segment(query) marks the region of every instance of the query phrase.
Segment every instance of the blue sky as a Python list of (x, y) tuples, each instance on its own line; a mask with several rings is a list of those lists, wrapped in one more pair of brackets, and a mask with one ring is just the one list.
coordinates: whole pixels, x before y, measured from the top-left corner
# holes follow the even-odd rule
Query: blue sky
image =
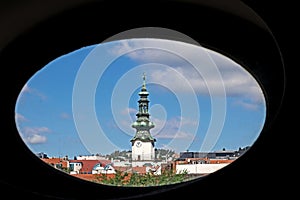
[(155, 128), (151, 129), (151, 133), (156, 139), (156, 148), (172, 149), (178, 152), (183, 151), (212, 151), (224, 149), (233, 150), (253, 144), (262, 130), (266, 113), (266, 105), (262, 90), (254, 78), (242, 67), (227, 57), (199, 46), (176, 41), (157, 39), (132, 39), (109, 42), (85, 47), (61, 56), (49, 63), (36, 73), (24, 86), (16, 102), (16, 125), (23, 140), (33, 153), (43, 152), (50, 156), (70, 156), (96, 154), (108, 154), (116, 150), (131, 150), (130, 140), (136, 132), (130, 125), (134, 122), (137, 109), (138, 93), (142, 84), (142, 74), (146, 73), (146, 82), (149, 93), (150, 107), (150, 120), (155, 123)]

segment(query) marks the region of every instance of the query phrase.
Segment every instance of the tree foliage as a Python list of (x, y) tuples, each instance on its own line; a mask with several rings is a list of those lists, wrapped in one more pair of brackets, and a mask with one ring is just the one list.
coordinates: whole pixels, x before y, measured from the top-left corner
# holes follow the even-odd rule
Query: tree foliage
[(140, 187), (157, 186), (173, 184), (183, 182), (188, 180), (187, 174), (187, 170), (180, 173), (175, 173), (174, 171), (170, 170), (164, 170), (161, 175), (156, 175), (152, 173), (148, 172), (149, 173), (143, 174), (133, 173), (129, 175), (128, 173), (122, 173), (118, 170), (113, 178), (109, 178), (104, 174), (100, 174), (96, 182), (99, 183), (108, 185), (119, 186), (136, 186)]

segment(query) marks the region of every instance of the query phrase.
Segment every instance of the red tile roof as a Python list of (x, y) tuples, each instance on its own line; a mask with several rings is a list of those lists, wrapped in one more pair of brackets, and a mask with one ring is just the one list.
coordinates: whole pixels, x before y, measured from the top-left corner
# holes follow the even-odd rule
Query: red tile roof
[(67, 168), (68, 166), (68, 160), (65, 160), (61, 158), (42, 158), (40, 159), (47, 163), (54, 166), (54, 165), (58, 164), (62, 164), (63, 169), (64, 168)]
[(142, 167), (132, 167), (132, 171), (140, 174), (146, 174), (146, 167), (144, 166)]
[(82, 167), (80, 171), (80, 173), (91, 173), (93, 169), (96, 164), (101, 163), (101, 164), (103, 167), (108, 164), (111, 163), (110, 160), (70, 160), (70, 163), (74, 162), (78, 162), (82, 163)]
[(212, 164), (227, 163), (231, 163), (235, 160), (225, 159), (211, 159), (210, 158), (209, 163)]

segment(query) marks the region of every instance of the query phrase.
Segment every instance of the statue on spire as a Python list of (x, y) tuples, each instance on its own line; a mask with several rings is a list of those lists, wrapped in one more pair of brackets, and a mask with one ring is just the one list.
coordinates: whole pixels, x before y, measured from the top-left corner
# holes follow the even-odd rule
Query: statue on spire
[(144, 71), (143, 76), (143, 80), (142, 91), (146, 91), (146, 76)]

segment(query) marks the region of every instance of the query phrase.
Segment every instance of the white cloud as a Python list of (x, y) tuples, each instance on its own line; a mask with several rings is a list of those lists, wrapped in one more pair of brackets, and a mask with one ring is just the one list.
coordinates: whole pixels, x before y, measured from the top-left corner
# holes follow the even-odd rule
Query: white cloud
[(50, 133), (52, 131), (49, 128), (45, 127), (24, 127), (23, 129), (22, 127), (21, 133), (23, 136), (24, 140), (30, 144), (34, 144), (45, 143), (47, 141), (47, 137), (44, 135), (42, 134), (46, 133)]
[(155, 138), (170, 139), (190, 139), (194, 138), (194, 135), (183, 131), (172, 132), (170, 131), (166, 131), (164, 132), (163, 132), (154, 136)]
[(131, 108), (126, 108), (122, 110), (121, 113), (122, 115), (135, 114), (137, 113), (137, 109)]
[(24, 133), (28, 135), (38, 134), (45, 133), (50, 133), (51, 131), (49, 128), (45, 127), (24, 127), (23, 130)]
[[(192, 133), (187, 132), (186, 129), (188, 129), (188, 127), (193, 127), (197, 126), (198, 122), (193, 120), (186, 119), (181, 117), (175, 117), (177, 118), (172, 118), (168, 120), (167, 121), (156, 118), (153, 119), (154, 125), (155, 123), (155, 127), (152, 132), (152, 133), (155, 138), (175, 139), (189, 139), (194, 138), (194, 134)], [(183, 130), (183, 126), (185, 130)]]
[(248, 110), (254, 110), (254, 111), (258, 109), (259, 108), (259, 104), (255, 104), (252, 102), (238, 101), (237, 101), (233, 104), (241, 106), (244, 108)]
[[(158, 40), (134, 40), (136, 41), (130, 40), (123, 40), (118, 43), (112, 48), (111, 47), (110, 52), (114, 55), (121, 55), (125, 53), (126, 53), (126, 57), (127, 56), (133, 60), (143, 62), (150, 63), (148, 62), (155, 63), (166, 63), (164, 64), (179, 63), (184, 62), (181, 58), (174, 54), (170, 52), (168, 52), (164, 49), (154, 48), (156, 49), (150, 48), (149, 47), (157, 46), (154, 44), (161, 44), (161, 42), (158, 38)], [(139, 48), (141, 47), (146, 47), (144, 48)]]
[[(205, 78), (196, 70), (202, 71), (200, 69), (190, 65), (183, 59), (171, 53), (166, 53), (159, 49), (147, 49), (147, 47), (156, 45), (162, 42), (161, 40), (123, 40), (111, 49), (111, 53), (118, 55), (122, 54), (138, 47), (144, 46), (146, 48), (128, 54), (127, 56), (136, 61), (148, 63), (159, 63), (168, 66), (167, 68), (155, 69), (151, 71), (151, 68), (147, 73), (149, 82), (159, 83), (164, 86), (171, 86), (176, 90), (173, 92), (191, 92), (191, 86), (196, 94), (204, 94), (209, 95), (209, 88), (224, 88), (226, 92), (227, 97), (233, 96), (238, 97), (249, 98), (254, 104), (263, 102), (264, 98), (261, 90), (255, 79), (242, 67), (231, 59), (209, 49), (199, 48), (199, 54), (194, 52), (195, 48), (186, 48), (189, 46), (178, 46), (174, 43), (174, 48), (177, 52), (181, 52), (180, 48), (184, 48), (186, 55), (197, 56), (196, 59), (201, 61), (203, 70), (207, 66), (216, 66), (223, 80), (217, 80), (218, 76), (213, 73), (205, 73)], [(172, 48), (169, 42), (166, 49)], [(211, 63), (205, 63), (210, 59)], [(219, 95), (215, 91), (213, 95)], [(202, 64), (201, 58), (204, 60)]]
[(47, 98), (48, 97), (36, 89), (30, 87), (26, 84), (25, 84), (21, 91), (21, 94), (27, 94), (25, 93), (30, 94), (38, 97), (42, 100), (46, 100)]
[[(223, 71), (222, 65), (219, 68), (223, 81), (216, 81), (213, 77), (206, 77), (204, 78), (193, 69), (189, 67), (177, 67), (151, 71), (149, 77), (149, 81), (159, 83), (164, 86), (172, 87), (173, 91), (177, 93), (182, 93), (191, 91), (190, 87), (198, 94), (206, 95), (210, 95), (208, 88), (224, 88), (228, 97), (233, 96), (238, 96), (243, 97), (250, 98), (253, 102), (262, 101), (263, 99), (262, 91), (257, 83), (248, 73), (241, 69), (242, 68), (229, 71), (227, 69)], [(217, 93), (213, 93), (217, 95)], [(188, 83), (190, 84), (183, 84)]]
[(25, 138), (26, 141), (31, 144), (36, 144), (45, 143), (47, 140), (48, 139), (44, 136), (35, 134), (30, 136), (29, 136)]
[(183, 127), (184, 126), (197, 126), (199, 122), (195, 120), (188, 119), (183, 117), (179, 117), (181, 121)]
[(207, 93), (207, 88), (204, 81), (201, 78), (193, 69), (186, 69), (182, 67), (173, 67), (175, 68), (171, 68), (159, 69), (154, 71), (150, 71), (149, 77), (148, 81), (158, 83), (168, 88), (172, 88), (173, 91), (177, 93), (181, 93), (190, 92), (192, 88), (195, 92), (202, 93)]
[(25, 84), (21, 91), (21, 92), (26, 93), (28, 92), (29, 94), (31, 91), (30, 87), (26, 84)]
[(16, 113), (15, 116), (16, 121), (19, 122), (25, 122), (29, 120), (22, 115), (18, 113)]
[[(189, 119), (182, 117), (175, 117), (167, 120), (158, 118), (152, 116), (150, 120), (154, 123), (155, 127), (151, 129), (151, 133), (154, 137), (158, 138), (173, 139), (190, 139), (194, 137), (194, 133), (190, 133), (186, 130), (191, 130), (196, 129), (194, 128), (198, 126), (198, 121)], [(118, 128), (122, 130), (129, 135), (133, 136), (135, 134), (134, 129), (129, 125), (132, 124), (135, 120), (135, 116), (125, 118), (121, 118), (117, 123), (112, 126), (114, 128)], [(137, 113), (137, 110), (133, 108), (126, 108), (121, 111), (121, 114), (129, 116), (128, 114), (132, 115)]]

